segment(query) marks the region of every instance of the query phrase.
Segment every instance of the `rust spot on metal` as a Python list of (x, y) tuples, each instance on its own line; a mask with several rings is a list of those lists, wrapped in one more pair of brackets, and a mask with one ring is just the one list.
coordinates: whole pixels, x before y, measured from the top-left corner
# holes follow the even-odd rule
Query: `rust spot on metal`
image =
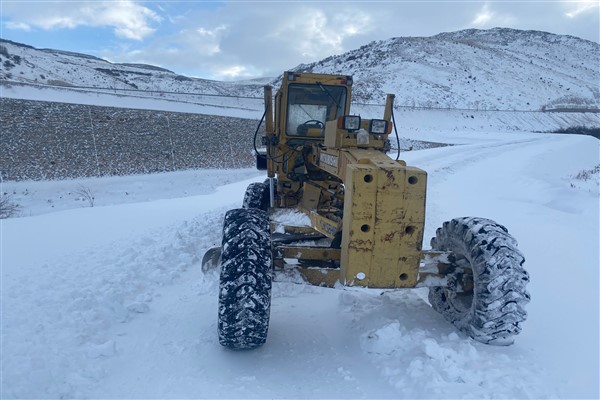
[(416, 243), (416, 250), (420, 251), (422, 249), (423, 245), (423, 241), (422, 236)]
[(395, 177), (393, 171), (389, 170), (385, 170), (386, 175), (388, 180), (393, 182), (394, 180), (395, 182)]
[(373, 248), (373, 244), (371, 240), (351, 240), (348, 246), (348, 248), (354, 250), (358, 252), (371, 252)]
[(389, 233), (385, 235), (384, 234), (383, 241), (386, 242), (392, 242), (397, 232), (398, 231), (394, 231), (394, 232)]

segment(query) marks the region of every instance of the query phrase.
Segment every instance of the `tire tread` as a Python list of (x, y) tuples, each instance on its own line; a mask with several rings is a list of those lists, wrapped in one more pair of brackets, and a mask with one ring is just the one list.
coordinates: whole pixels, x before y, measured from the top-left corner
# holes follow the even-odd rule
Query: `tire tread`
[(242, 209), (229, 210), (225, 215), (221, 258), (222, 262), (220, 280), (218, 316), (218, 330), (219, 342), (226, 347), (234, 350), (255, 348), (265, 343), (267, 337), (270, 313), (272, 274), (272, 258), (269, 222), (267, 213), (257, 209)]
[(460, 258), (467, 258), (473, 271), (475, 288), (470, 309), (466, 310), (453, 302), (453, 295), (448, 289), (441, 287), (430, 288), (429, 300), (433, 308), (439, 312), (459, 329), (478, 341), (489, 344), (504, 345), (512, 344), (515, 336), (521, 331), (521, 324), (527, 317), (525, 307), (531, 298), (525, 287), (529, 281), (529, 276), (523, 266), (525, 259), (517, 247), (517, 241), (510, 235), (505, 227), (489, 219), (472, 217), (463, 217), (444, 222), (436, 232), (436, 236), (430, 241), (433, 250), (450, 251)]

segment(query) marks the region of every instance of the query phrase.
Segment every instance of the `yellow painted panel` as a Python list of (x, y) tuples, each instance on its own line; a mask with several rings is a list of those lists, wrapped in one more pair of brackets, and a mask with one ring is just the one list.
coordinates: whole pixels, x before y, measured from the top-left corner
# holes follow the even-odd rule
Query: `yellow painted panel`
[(387, 158), (373, 157), (368, 152), (352, 151), (351, 156), (358, 160), (370, 157), (370, 163), (349, 165), (346, 170), (345, 188), (346, 188), (340, 277), (342, 282), (348, 285), (357, 285), (381, 288), (412, 287), (416, 285), (421, 252), (425, 213), (425, 199), (426, 173), (421, 170), (404, 166)]

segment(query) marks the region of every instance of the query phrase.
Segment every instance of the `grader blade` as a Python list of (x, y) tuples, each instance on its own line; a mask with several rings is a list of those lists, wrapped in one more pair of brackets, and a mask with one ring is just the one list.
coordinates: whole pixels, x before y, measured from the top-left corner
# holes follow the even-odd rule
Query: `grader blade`
[(202, 272), (208, 272), (216, 269), (220, 264), (222, 249), (221, 247), (213, 247), (208, 250), (204, 255), (202, 261)]

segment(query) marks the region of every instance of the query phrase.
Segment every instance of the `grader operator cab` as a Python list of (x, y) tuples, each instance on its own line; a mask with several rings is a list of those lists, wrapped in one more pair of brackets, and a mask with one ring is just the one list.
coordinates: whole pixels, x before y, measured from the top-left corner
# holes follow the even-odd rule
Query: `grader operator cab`
[[(350, 113), (352, 76), (286, 72), (273, 101), (270, 87), (265, 87), (265, 135), (262, 139), (263, 151), (256, 150), (258, 167), (267, 169), (267, 180), (250, 184), (244, 196), (242, 208), (228, 211), (224, 220), (222, 246), (211, 249), (204, 256), (203, 269), (221, 265), (218, 313), (218, 334), (221, 345), (233, 349), (250, 349), (265, 344), (269, 325), (272, 282), (279, 272), (298, 271), (307, 284), (326, 286), (340, 285), (390, 289), (428, 287), (430, 305), (464, 333), (483, 343), (499, 345), (510, 345), (526, 317), (524, 307), (530, 298), (525, 288), (529, 278), (523, 267), (524, 259), (506, 228), (488, 219), (472, 217), (457, 218), (444, 223), (431, 241), (431, 250), (423, 248), (427, 173), (389, 157), (394, 95), (388, 95), (382, 119), (367, 120)], [(280, 226), (272, 217), (282, 209), (291, 209), (306, 215), (311, 226)]]

